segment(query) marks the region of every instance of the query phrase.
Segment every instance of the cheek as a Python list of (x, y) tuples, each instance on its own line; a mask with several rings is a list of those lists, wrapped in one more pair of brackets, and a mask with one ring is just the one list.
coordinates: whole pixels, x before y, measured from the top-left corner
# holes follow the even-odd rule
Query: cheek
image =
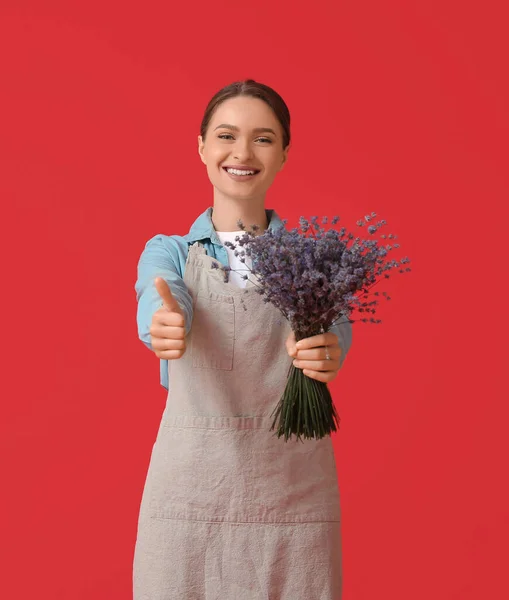
[(283, 157), (278, 153), (273, 154), (275, 155), (270, 156), (270, 157), (267, 162), (268, 169), (271, 173), (275, 174), (277, 173), (282, 162)]
[(208, 164), (213, 165), (211, 164), (217, 163), (221, 156), (225, 152), (222, 152), (220, 147), (218, 147), (213, 144), (207, 146), (203, 153), (203, 155)]
[(278, 173), (278, 164), (276, 163), (272, 163), (266, 166), (265, 176), (265, 179), (270, 181), (272, 182), (277, 175)]
[(206, 156), (207, 170), (209, 174), (217, 174), (219, 169), (221, 168), (220, 165), (224, 162), (225, 158), (223, 158), (222, 154), (218, 152), (211, 152), (209, 151)]
[(225, 156), (225, 150), (220, 147), (212, 147), (211, 149), (210, 147), (208, 154), (210, 161), (216, 163), (223, 160)]
[(220, 170), (216, 164), (214, 163), (209, 163), (207, 166), (207, 173), (210, 181), (218, 184), (218, 186), (221, 179), (221, 175)]

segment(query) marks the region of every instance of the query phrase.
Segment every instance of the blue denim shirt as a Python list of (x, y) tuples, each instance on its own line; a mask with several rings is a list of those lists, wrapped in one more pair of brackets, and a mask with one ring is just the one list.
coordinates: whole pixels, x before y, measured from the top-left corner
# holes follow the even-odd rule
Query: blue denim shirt
[[(183, 310), (185, 317), (187, 335), (191, 328), (193, 313), (193, 302), (183, 279), (189, 246), (197, 241), (201, 242), (209, 255), (225, 266), (229, 266), (227, 251), (217, 235), (212, 222), (212, 207), (208, 207), (196, 220), (186, 236), (157, 234), (147, 242), (138, 262), (137, 279), (135, 286), (137, 302), (137, 322), (139, 339), (152, 351), (150, 330), (153, 314), (164, 304), (154, 285), (154, 277), (161, 277), (168, 283), (173, 295)], [(346, 317), (343, 316), (333, 324), (329, 330), (337, 335), (339, 344), (342, 349), (341, 367), (352, 344), (352, 326)], [(284, 225), (274, 209), (266, 209), (268, 229), (275, 229)], [(160, 359), (160, 383), (167, 391), (169, 388), (168, 361)]]

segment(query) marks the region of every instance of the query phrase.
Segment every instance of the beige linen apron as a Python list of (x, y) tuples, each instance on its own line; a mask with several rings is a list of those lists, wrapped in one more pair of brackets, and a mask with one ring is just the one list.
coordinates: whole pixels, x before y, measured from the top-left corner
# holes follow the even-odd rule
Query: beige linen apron
[[(224, 272), (210, 268), (213, 260), (198, 241), (189, 248), (184, 278), (194, 304), (193, 323), (186, 342), (187, 348), (183, 357), (169, 362), (170, 388), (151, 458), (141, 504), (133, 567), (134, 600), (341, 600), (342, 574), (339, 490), (331, 437), (315, 440), (278, 438), (271, 429), (273, 412), (282, 394), (292, 360), (284, 346), (291, 327), (278, 310), (256, 292), (256, 285), (248, 281), (246, 290), (224, 280)], [(239, 303), (243, 297), (247, 310)]]

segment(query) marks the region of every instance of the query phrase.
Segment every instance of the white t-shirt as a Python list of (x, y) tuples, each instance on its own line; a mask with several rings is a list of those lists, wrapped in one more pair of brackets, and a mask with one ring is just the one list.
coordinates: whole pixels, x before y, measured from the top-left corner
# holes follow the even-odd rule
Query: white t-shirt
[[(250, 257), (245, 257), (246, 262), (242, 263), (237, 256), (234, 255), (234, 250), (228, 247), (225, 247), (229, 261), (229, 265), (232, 270), (229, 275), (229, 281), (237, 286), (242, 288), (246, 287), (247, 280), (242, 279), (242, 275), (245, 274), (252, 280), (254, 279), (248, 268), (252, 266), (252, 261)], [(224, 232), (216, 231), (219, 238), (222, 243), (228, 241), (234, 244), (239, 252), (245, 248), (238, 245), (238, 241), (234, 241), (236, 236), (242, 237), (245, 232), (241, 230), (240, 231), (228, 232)]]

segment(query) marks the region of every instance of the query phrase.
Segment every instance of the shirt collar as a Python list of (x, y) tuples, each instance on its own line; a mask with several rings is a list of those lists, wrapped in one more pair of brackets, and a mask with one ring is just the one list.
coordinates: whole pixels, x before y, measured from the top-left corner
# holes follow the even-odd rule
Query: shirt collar
[[(210, 239), (212, 243), (220, 245), (222, 244), (216, 232), (211, 218), (213, 207), (209, 207), (198, 217), (191, 227), (189, 233), (183, 237), (190, 243), (192, 243), (206, 239)], [(283, 226), (282, 221), (274, 209), (265, 209), (268, 225), (268, 229), (273, 230)]]

